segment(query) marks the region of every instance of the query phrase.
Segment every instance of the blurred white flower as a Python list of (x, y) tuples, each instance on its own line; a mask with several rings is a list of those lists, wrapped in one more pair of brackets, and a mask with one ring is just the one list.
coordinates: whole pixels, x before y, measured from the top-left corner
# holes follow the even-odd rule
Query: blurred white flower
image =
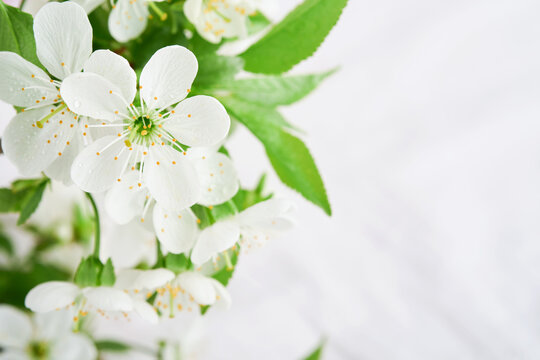
[(107, 317), (111, 314), (123, 313), (127, 313), (135, 309), (132, 298), (123, 291), (116, 288), (106, 286), (90, 287), (81, 288), (74, 284), (69, 282), (59, 281), (50, 281), (38, 285), (31, 290), (27, 295), (25, 299), (25, 306), (31, 310), (38, 313), (44, 313), (65, 308), (70, 310), (73, 315), (73, 321), (76, 323), (91, 312)]
[(150, 5), (158, 14), (162, 20), (166, 20), (166, 13), (161, 12), (152, 2), (160, 2), (165, 0), (118, 0), (111, 11), (108, 21), (109, 30), (114, 39), (120, 42), (126, 42), (139, 36), (144, 30), (147, 24), (147, 19), (150, 14), (148, 8)]
[(157, 295), (154, 304), (163, 314), (168, 314), (169, 317), (173, 317), (178, 312), (185, 311), (189, 312), (198, 311), (200, 306), (207, 306), (219, 303), (228, 308), (231, 302), (230, 295), (223, 285), (214, 279), (193, 271), (188, 271), (180, 274), (165, 286), (157, 289)]
[(187, 18), (195, 27), (200, 35), (208, 41), (213, 43), (217, 43), (221, 42), (222, 38), (242, 38), (247, 36), (247, 17), (256, 10), (255, 3), (253, 0), (187, 0), (184, 4), (184, 11)]
[(61, 81), (82, 69), (92, 50), (92, 28), (85, 13), (81, 7), (73, 3), (50, 3), (42, 7), (34, 19), (34, 33), (38, 58), (48, 71), (59, 80), (53, 80), (40, 68), (12, 52), (0, 52), (0, 99), (13, 105), (25, 108), (10, 123), (6, 129), (2, 139), (2, 144), (5, 154), (17, 167), (22, 174), (30, 176), (38, 174), (43, 170), (50, 177), (69, 183), (69, 170), (72, 162), (82, 146), (82, 137), (79, 130), (79, 118), (66, 107), (59, 92)]
[(0, 355), (0, 359), (13, 360), (33, 359), (66, 360), (94, 360), (98, 356), (95, 346), (85, 335), (72, 333), (70, 315), (67, 311), (61, 311), (44, 314), (35, 314), (33, 319), (23, 312), (13, 307), (5, 305), (0, 305), (0, 346), (3, 350)]
[(230, 218), (218, 222), (202, 230), (199, 235), (191, 254), (191, 259), (194, 264), (201, 265), (211, 259), (215, 261), (218, 254), (234, 246), (238, 240), (244, 249), (249, 249), (257, 245), (261, 245), (272, 237), (292, 227), (293, 223), (290, 216), (294, 208), (294, 204), (288, 200), (278, 199), (270, 199), (254, 205), (239, 213)]
[[(74, 161), (71, 174), (74, 182), (85, 191), (94, 192), (106, 191), (132, 171), (140, 169), (138, 187), (142, 187), (142, 178), (152, 197), (164, 208), (173, 211), (180, 211), (196, 203), (202, 197), (194, 165), (186, 159), (178, 142), (190, 146), (209, 146), (219, 143), (227, 135), (230, 125), (230, 119), (225, 109), (216, 99), (206, 96), (195, 96), (185, 100), (198, 69), (197, 61), (193, 53), (184, 47), (174, 45), (163, 48), (156, 52), (143, 69), (140, 78), (141, 108), (135, 108), (132, 103), (136, 92), (136, 79), (134, 71), (124, 62), (116, 69), (117, 81), (112, 82), (96, 73), (81, 73), (73, 75), (62, 83), (61, 94), (70, 108), (78, 114), (108, 120), (102, 126), (120, 129), (116, 136), (104, 136), (85, 148)], [(110, 67), (110, 54), (103, 52), (101, 62), (103, 67)], [(175, 108), (168, 108), (178, 103)]]

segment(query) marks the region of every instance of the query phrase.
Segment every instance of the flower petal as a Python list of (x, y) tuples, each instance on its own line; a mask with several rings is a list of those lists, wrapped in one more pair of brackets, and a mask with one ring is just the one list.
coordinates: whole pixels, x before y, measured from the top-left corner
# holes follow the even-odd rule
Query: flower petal
[(236, 194), (239, 188), (239, 182), (236, 171), (232, 162), (228, 157), (223, 154), (215, 152), (211, 150), (206, 150), (194, 148), (190, 148), (187, 153), (187, 158), (191, 160), (196, 169), (202, 190), (201, 198), (199, 199), (198, 203), (205, 206), (217, 205), (229, 200)]
[(107, 212), (115, 222), (122, 225), (130, 222), (133, 218), (142, 214), (146, 198), (147, 191), (142, 185), (139, 171), (130, 171), (123, 176), (121, 182), (117, 182), (107, 193), (105, 199), (105, 208)]
[(68, 75), (81, 71), (84, 63), (88, 58), (92, 51), (92, 28), (84, 9), (75, 3), (69, 2), (61, 3), (51, 2), (42, 7), (34, 19), (34, 33), (38, 58), (51, 74), (60, 79), (65, 79)]
[(97, 309), (101, 309), (105, 311), (129, 311), (133, 310), (133, 301), (130, 296), (121, 290), (115, 288), (102, 286), (100, 287), (90, 287), (82, 290), (87, 302), (87, 306), (92, 306)]
[(156, 324), (159, 322), (159, 318), (156, 309), (144, 300), (134, 299), (134, 311), (142, 318), (152, 324)]
[(71, 174), (73, 180), (83, 191), (92, 192), (101, 192), (107, 190), (120, 180), (121, 182), (122, 173), (130, 157), (133, 147), (127, 148), (122, 138), (110, 136), (107, 136), (99, 139), (85, 148), (77, 157), (73, 163)]
[(254, 205), (241, 212), (235, 217), (235, 221), (242, 227), (257, 231), (265, 232), (271, 235), (283, 231), (290, 229), (294, 223), (290, 218), (290, 214), (294, 208), (294, 203), (284, 199), (270, 199)]
[(195, 216), (189, 209), (178, 212), (171, 212), (167, 211), (157, 204), (155, 205), (153, 220), (156, 234), (162, 246), (163, 250), (176, 254), (189, 251), (193, 246), (197, 237), (198, 231), (198, 227)]
[(173, 272), (169, 270), (160, 268), (160, 269), (147, 270), (129, 269), (122, 270), (118, 273), (115, 285), (116, 288), (124, 290), (153, 290), (164, 285), (168, 282), (174, 279), (175, 276)]
[(7, 349), (1, 353), (0, 354), (0, 360), (32, 360), (26, 352), (25, 350), (21, 349)]
[(209, 305), (213, 304), (216, 300), (216, 289), (211, 279), (204, 276), (196, 272), (188, 271), (189, 272), (184, 272), (179, 275), (178, 276), (176, 281), (178, 285), (194, 298), (195, 302), (202, 305)]
[(38, 174), (50, 165), (53, 161), (62, 156), (67, 143), (72, 140), (78, 125), (77, 124), (76, 115), (66, 110), (58, 113), (51, 117), (47, 122), (43, 123), (42, 128), (35, 124), (56, 109), (53, 105), (20, 113), (13, 118), (5, 130), (2, 141), (2, 145), (6, 155), (17, 167), (22, 174), (30, 176)]
[(88, 337), (82, 334), (76, 334), (70, 333), (58, 338), (58, 340), (52, 344), (50, 351), (49, 358), (57, 360), (71, 360), (75, 359), (80, 360), (93, 360), (97, 358), (97, 351), (94, 344), (92, 342)]
[(104, 0), (70, 0), (80, 5), (84, 9), (87, 14), (89, 14), (96, 8), (100, 5), (106, 1)]
[(187, 96), (192, 83), (197, 73), (198, 67), (198, 63), (194, 54), (189, 50), (184, 47), (177, 45), (173, 45), (158, 50), (150, 59), (143, 69), (140, 77), (141, 93), (144, 100), (150, 109), (161, 109), (176, 103), (182, 100)]
[(136, 1), (124, 0), (119, 0), (111, 11), (108, 22), (110, 34), (119, 42), (126, 42), (139, 36), (144, 30), (146, 28), (147, 20), (149, 13), (147, 8), (146, 1), (140, 0)]
[(218, 253), (230, 248), (238, 241), (240, 234), (240, 230), (237, 224), (229, 220), (225, 220), (216, 223), (202, 230), (191, 254), (191, 259), (195, 264), (200, 265), (206, 262)]
[(118, 87), (118, 88), (122, 93), (123, 97), (128, 103), (132, 103), (136, 93), (137, 76), (125, 58), (108, 50), (98, 50), (93, 52), (84, 65), (84, 71), (95, 73), (102, 76)]
[(165, 209), (178, 212), (195, 204), (200, 197), (200, 187), (194, 167), (182, 154), (168, 146), (157, 145), (150, 148), (148, 157), (144, 164), (143, 175), (147, 186), (152, 197)]
[(38, 285), (29, 291), (25, 299), (25, 306), (35, 312), (47, 312), (70, 305), (80, 293), (80, 289), (72, 283), (60, 281), (50, 281)]
[(169, 116), (164, 124), (165, 128), (182, 143), (191, 146), (211, 146), (217, 144), (225, 138), (230, 128), (230, 118), (222, 104), (213, 97), (199, 95), (187, 99), (181, 102), (176, 106), (174, 115)]
[(20, 348), (25, 348), (27, 344), (31, 339), (33, 330), (32, 328), (32, 324), (28, 315), (12, 306), (6, 305), (0, 305), (0, 348), (7, 348), (13, 347)]
[(123, 119), (129, 117), (127, 110), (129, 103), (123, 96), (122, 92), (118, 87), (102, 76), (94, 73), (87, 72), (74, 74), (68, 77), (63, 81), (60, 89), (62, 98), (73, 112), (96, 119), (100, 119), (112, 121)]
[(232, 300), (230, 295), (226, 288), (218, 281), (214, 279), (210, 279), (212, 282), (216, 290), (217, 295), (216, 297), (218, 301), (217, 302), (218, 304), (222, 304), (222, 306), (226, 309), (230, 308)]
[[(12, 52), (0, 52), (0, 100), (4, 101), (16, 106), (26, 107), (33, 106), (37, 104), (44, 105), (50, 104), (58, 99), (57, 96), (58, 92), (55, 86), (50, 82), (50, 78), (45, 72), (35, 65), (27, 61), (17, 54)], [(44, 101), (43, 97), (47, 98)]]
[(65, 147), (63, 153), (62, 151), (62, 156), (57, 157), (44, 171), (45, 175), (55, 180), (60, 181), (67, 186), (73, 184), (71, 177), (71, 169), (73, 162), (76, 157), (84, 147), (80, 134), (75, 133), (70, 142), (70, 144)]
[(65, 309), (60, 310), (34, 314), (33, 318), (35, 326), (34, 338), (37, 338), (48, 341), (59, 338), (67, 334), (71, 333), (72, 323), (72, 311)]

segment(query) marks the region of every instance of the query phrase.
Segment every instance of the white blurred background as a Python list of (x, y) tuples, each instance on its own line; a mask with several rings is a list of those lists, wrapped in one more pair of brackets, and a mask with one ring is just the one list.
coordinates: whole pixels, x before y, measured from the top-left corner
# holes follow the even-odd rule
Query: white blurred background
[[(282, 110), (289, 120), (306, 131), (306, 139), (323, 175), (335, 213), (331, 218), (281, 185), (271, 171), (270, 186), (281, 195), (293, 197), (298, 202), (297, 227), (286, 236), (242, 258), (230, 287), (234, 304), (229, 312), (211, 310), (200, 325), (202, 336), (196, 351), (201, 359), (299, 359), (326, 338), (325, 359), (537, 359), (540, 353), (540, 42), (540, 2), (523, 0), (383, 0), (373, 1), (351, 0), (340, 21), (315, 56), (296, 67), (293, 73), (306, 73), (341, 66), (341, 70), (304, 101)], [(252, 186), (261, 172), (271, 169), (262, 148), (244, 129), (236, 133), (229, 146), (244, 185)], [(180, 337), (192, 322), (181, 318), (157, 328), (141, 323), (110, 323), (99, 327), (103, 337), (136, 338), (150, 346), (157, 337)], [(14, 168), (0, 156), (1, 186), (14, 177)], [(274, 0), (277, 20), (300, 1)], [(0, 107), (2, 130), (10, 117), (7, 106)]]

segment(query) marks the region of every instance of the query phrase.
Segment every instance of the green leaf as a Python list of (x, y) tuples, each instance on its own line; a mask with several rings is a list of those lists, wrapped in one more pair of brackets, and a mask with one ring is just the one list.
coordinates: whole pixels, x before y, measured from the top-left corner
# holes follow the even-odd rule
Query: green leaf
[(305, 356), (304, 360), (318, 360), (322, 358), (322, 353), (325, 343), (323, 342), (311, 353), (306, 357)]
[(75, 274), (74, 281), (77, 285), (81, 287), (94, 286), (99, 286), (100, 276), (103, 266), (99, 260), (92, 256), (90, 256), (87, 258), (82, 260), (77, 269)]
[(227, 265), (223, 265), (223, 267), (212, 275), (212, 278), (220, 282), (223, 286), (227, 286), (229, 282), (232, 277), (238, 261), (239, 250), (238, 249), (234, 250), (230, 249), (224, 252), (221, 256), (225, 256), (225, 253), (228, 254), (233, 268), (228, 267)]
[(190, 264), (190, 260), (183, 254), (175, 254), (169, 253), (165, 258), (165, 268), (166, 268), (176, 273), (180, 273), (188, 268)]
[(224, 89), (231, 92), (236, 97), (250, 103), (270, 107), (275, 107), (281, 105), (288, 105), (298, 101), (307, 95), (317, 87), (322, 81), (335, 72), (334, 70), (323, 73), (299, 76), (269, 76), (245, 79), (240, 79), (223, 85)]
[(249, 104), (230, 97), (220, 98), (231, 114), (245, 125), (263, 144), (270, 161), (281, 181), (291, 188), (296, 190), (309, 201), (322, 208), (327, 214), (331, 216), (331, 209), (323, 182), (313, 158), (305, 144), (298, 138), (276, 125), (272, 119), (274, 110)]
[(313, 54), (337, 22), (343, 9), (347, 3), (347, 0), (305, 0), (262, 38), (240, 55), (246, 61), (245, 70), (256, 73), (279, 74), (288, 71), (295, 65)]
[(237, 73), (240, 72), (244, 64), (243, 59), (236, 57), (224, 56), (220, 56), (213, 54), (209, 54), (198, 57), (199, 69), (195, 80), (193, 86), (195, 88), (209, 87), (215, 84), (232, 80)]
[(2, 250), (2, 249), (9, 255), (13, 255), (13, 246), (10, 240), (7, 235), (3, 232), (0, 231), (0, 250)]
[(11, 189), (5, 188), (0, 188), (0, 213), (10, 212), (15, 211), (14, 207), (16, 200), (16, 196), (12, 191)]
[(130, 346), (124, 343), (114, 340), (97, 340), (95, 343), (97, 349), (101, 352), (126, 352), (130, 350), (131, 348)]
[(100, 278), (100, 285), (103, 286), (113, 286), (115, 283), (116, 279), (113, 265), (111, 259), (109, 258), (105, 264), (101, 273)]
[(49, 180), (47, 179), (39, 183), (31, 193), (27, 200), (23, 202), (19, 217), (17, 222), (17, 226), (18, 225), (24, 224), (35, 211), (41, 201), (44, 192)]
[(7, 5), (0, 1), (0, 51), (10, 51), (19, 54), (25, 59), (38, 66), (42, 67), (36, 55), (36, 49), (33, 31), (33, 19), (31, 15), (23, 12), (17, 8)]

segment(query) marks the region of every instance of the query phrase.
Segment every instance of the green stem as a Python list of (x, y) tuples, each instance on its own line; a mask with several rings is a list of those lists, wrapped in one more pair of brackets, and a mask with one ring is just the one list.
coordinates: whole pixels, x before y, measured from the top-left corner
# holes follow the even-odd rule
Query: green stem
[(99, 213), (97, 207), (97, 206), (93, 197), (90, 193), (86, 192), (85, 193), (85, 194), (90, 201), (91, 204), (94, 212), (95, 230), (95, 235), (94, 250), (93, 254), (95, 258), (99, 259), (100, 251), (100, 224)]
[(26, 1), (27, 0), (22, 0), (19, 6), (19, 9), (23, 10), (22, 9), (23, 7)]
[(205, 211), (206, 215), (208, 218), (210, 225), (214, 224), (216, 222), (211, 210), (209, 208), (205, 207)]

